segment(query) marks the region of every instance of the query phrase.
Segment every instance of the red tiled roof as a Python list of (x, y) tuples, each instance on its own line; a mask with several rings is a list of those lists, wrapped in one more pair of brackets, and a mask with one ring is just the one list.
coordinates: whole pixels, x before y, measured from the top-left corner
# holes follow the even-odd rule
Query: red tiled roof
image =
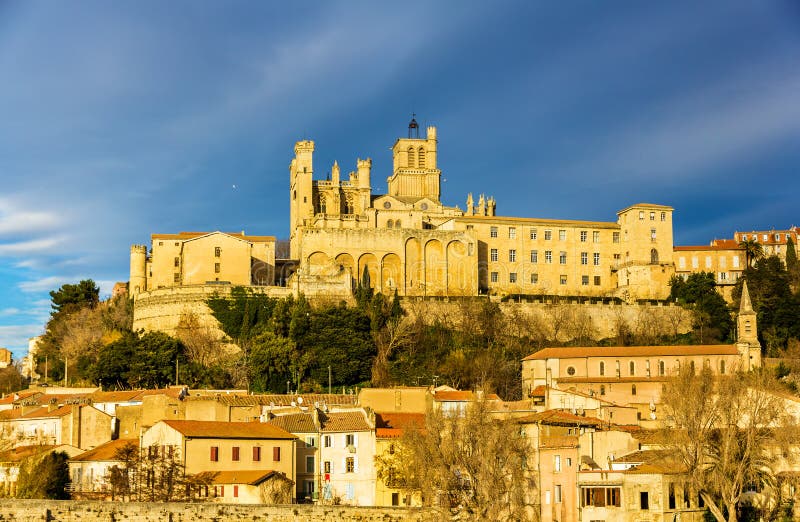
[(294, 435), (272, 424), (256, 422), (229, 422), (207, 421), (163, 420), (164, 423), (187, 437), (202, 438), (256, 439), (296, 439)]
[(116, 460), (116, 452), (128, 444), (133, 444), (137, 449), (139, 446), (139, 439), (118, 439), (111, 441), (71, 458), (70, 461), (80, 461), (84, 462), (91, 461), (112, 461)]
[(471, 401), (475, 400), (475, 395), (470, 391), (450, 391), (443, 390), (434, 393), (434, 400), (439, 401)]
[(269, 421), (269, 424), (277, 426), (291, 433), (313, 433), (317, 431), (312, 415), (307, 413), (292, 413), (294, 414), (278, 415)]
[(540, 385), (536, 387), (531, 391), (531, 395), (535, 397), (541, 397), (545, 396), (546, 392), (546, 386), (544, 385)]
[(19, 462), (31, 456), (41, 454), (51, 450), (56, 447), (51, 445), (30, 445), (28, 446), (21, 446), (0, 453), (0, 462), (9, 463)]
[(596, 357), (628, 357), (651, 356), (692, 356), (715, 355), (738, 355), (738, 351), (735, 345), (680, 345), (672, 346), (662, 345), (660, 346), (633, 346), (611, 347), (581, 347), (547, 348), (538, 351), (524, 358), (523, 360), (541, 360), (554, 358), (559, 359)]
[[(209, 232), (183, 232), (183, 231), (176, 234), (151, 234), (151, 239), (165, 239), (188, 240), (218, 232), (219, 231)], [(274, 241), (276, 236), (260, 236), (244, 235), (240, 232), (233, 233), (231, 232), (220, 232), (220, 233), (238, 238), (256, 242), (263, 241)]]
[(17, 401), (26, 399), (38, 394), (41, 394), (41, 392), (19, 392), (17, 393), (12, 393), (1, 399), (0, 400), (0, 404), (12, 404)]
[(517, 422), (524, 423), (537, 423), (561, 426), (593, 426), (597, 427), (602, 425), (603, 421), (599, 419), (592, 417), (579, 416), (563, 410), (547, 410), (542, 412), (534, 414), (517, 419)]
[(675, 251), (721, 251), (738, 250), (742, 250), (736, 243), (731, 245), (727, 244), (717, 244), (697, 246), (674, 246), (673, 249)]
[(144, 390), (125, 390), (123, 391), (100, 391), (92, 393), (88, 397), (95, 403), (108, 403), (129, 402), (137, 399), (140, 400), (144, 393)]
[(212, 483), (221, 485), (226, 484), (238, 484), (257, 485), (277, 473), (272, 470), (236, 470), (232, 471), (224, 471), (216, 472)]
[(65, 416), (71, 413), (73, 405), (65, 405), (51, 411), (47, 411), (50, 409), (47, 406), (37, 409), (19, 417), (23, 419), (42, 418), (52, 418)]
[(320, 415), (321, 428), (321, 432), (371, 431), (371, 428), (361, 410), (352, 412), (333, 412)]

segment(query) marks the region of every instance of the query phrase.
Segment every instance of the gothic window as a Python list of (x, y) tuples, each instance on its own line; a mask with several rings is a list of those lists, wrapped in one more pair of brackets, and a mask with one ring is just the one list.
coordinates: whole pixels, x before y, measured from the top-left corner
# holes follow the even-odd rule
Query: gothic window
[(629, 364), (629, 373), (631, 376), (635, 375), (635, 363), (632, 361), (630, 361)]
[(387, 228), (393, 228), (393, 219), (392, 221), (391, 219), (387, 221)]
[(414, 147), (409, 147), (407, 152), (408, 156), (408, 167), (411, 168), (415, 167), (415, 152), (413, 148)]
[(658, 253), (656, 249), (651, 249), (651, 264), (658, 264), (659, 262), (659, 258)]
[(599, 365), (599, 374), (600, 376), (604, 376), (605, 374), (605, 366), (604, 362), (600, 362)]
[(419, 168), (425, 168), (426, 158), (426, 153), (424, 148), (420, 147), (418, 150), (418, 164)]
[(353, 196), (352, 195), (348, 195), (344, 200), (344, 214), (350, 215), (355, 213)]
[(401, 225), (401, 221), (399, 220), (398, 219), (395, 223), (395, 228), (402, 228)]
[(319, 200), (319, 212), (325, 215), (326, 211), (326, 200), (324, 196), (321, 196)]

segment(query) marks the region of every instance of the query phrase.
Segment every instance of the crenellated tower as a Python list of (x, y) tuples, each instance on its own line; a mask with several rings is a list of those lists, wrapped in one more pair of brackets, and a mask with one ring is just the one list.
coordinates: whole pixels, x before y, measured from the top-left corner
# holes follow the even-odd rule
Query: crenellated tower
[(292, 258), (296, 258), (298, 251), (298, 228), (304, 225), (306, 219), (312, 218), (314, 213), (313, 192), (313, 162), (314, 142), (310, 140), (297, 141), (294, 149), (295, 155), (290, 164), (290, 254)]
[(146, 264), (147, 258), (147, 246), (143, 245), (132, 245), (130, 251), (129, 297), (135, 298), (138, 294), (147, 290)]

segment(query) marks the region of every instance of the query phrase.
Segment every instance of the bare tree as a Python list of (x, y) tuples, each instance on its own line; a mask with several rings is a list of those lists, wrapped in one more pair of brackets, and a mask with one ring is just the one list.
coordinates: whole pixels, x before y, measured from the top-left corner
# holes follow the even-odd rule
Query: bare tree
[(176, 330), (176, 335), (183, 343), (186, 348), (186, 353), (189, 360), (200, 364), (206, 366), (218, 361), (220, 357), (224, 352), (221, 340), (218, 335), (214, 335), (212, 328), (201, 325), (197, 314), (190, 311), (181, 314)]
[(525, 462), (530, 450), (528, 440), (524, 438), (518, 424), (513, 421), (491, 418), (485, 401), (478, 401), (459, 414), (438, 411), (429, 413), (423, 429), (407, 428), (393, 454), (386, 454), (376, 457), (378, 477), (388, 485), (412, 494), (422, 492), (423, 504), (444, 511), (438, 519), (444, 518), (446, 513), (458, 520), (528, 521), (535, 520), (536, 514), (525, 493), (533, 486), (532, 478), (525, 473)]
[(380, 387), (390, 385), (389, 368), (389, 360), (395, 350), (404, 346), (411, 342), (413, 335), (413, 324), (411, 320), (404, 316), (390, 318), (387, 322), (384, 328), (375, 333), (374, 338), (377, 350), (376, 356), (373, 362), (372, 371), (372, 382), (373, 386)]
[(702, 497), (713, 517), (719, 522), (737, 522), (737, 512), (747, 485), (758, 485), (766, 496), (774, 491), (774, 466), (782, 452), (776, 451), (776, 432), (782, 430), (781, 422), (783, 409), (780, 400), (768, 390), (775, 383), (769, 383), (764, 375), (744, 374), (729, 376), (716, 376), (706, 367), (697, 375), (692, 366), (686, 365), (667, 386), (663, 398), (667, 415), (665, 443), (679, 460), (686, 472), (693, 490)]

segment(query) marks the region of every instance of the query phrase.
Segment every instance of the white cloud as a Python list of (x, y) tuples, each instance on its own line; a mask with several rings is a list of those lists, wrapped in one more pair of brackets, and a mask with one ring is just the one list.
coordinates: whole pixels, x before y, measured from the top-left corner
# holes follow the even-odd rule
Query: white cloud
[(77, 282), (78, 280), (74, 278), (63, 276), (48, 276), (39, 279), (20, 282), (17, 286), (21, 291), (29, 293), (40, 292), (57, 289), (62, 285), (66, 283)]
[(21, 313), (20, 309), (12, 307), (8, 308), (0, 309), (0, 317), (17, 315)]
[(60, 219), (55, 214), (46, 212), (17, 212), (0, 216), (0, 235), (6, 235), (24, 233), (28, 233), (35, 231), (48, 230), (58, 225)]
[(50, 237), (25, 241), (0, 244), (0, 256), (13, 257), (37, 254), (44, 254), (52, 252), (55, 248), (63, 243), (67, 238), (63, 236)]
[(4, 346), (12, 350), (15, 359), (18, 359), (27, 353), (28, 338), (43, 334), (43, 324), (30, 324), (24, 325), (0, 326), (0, 339), (3, 339)]

